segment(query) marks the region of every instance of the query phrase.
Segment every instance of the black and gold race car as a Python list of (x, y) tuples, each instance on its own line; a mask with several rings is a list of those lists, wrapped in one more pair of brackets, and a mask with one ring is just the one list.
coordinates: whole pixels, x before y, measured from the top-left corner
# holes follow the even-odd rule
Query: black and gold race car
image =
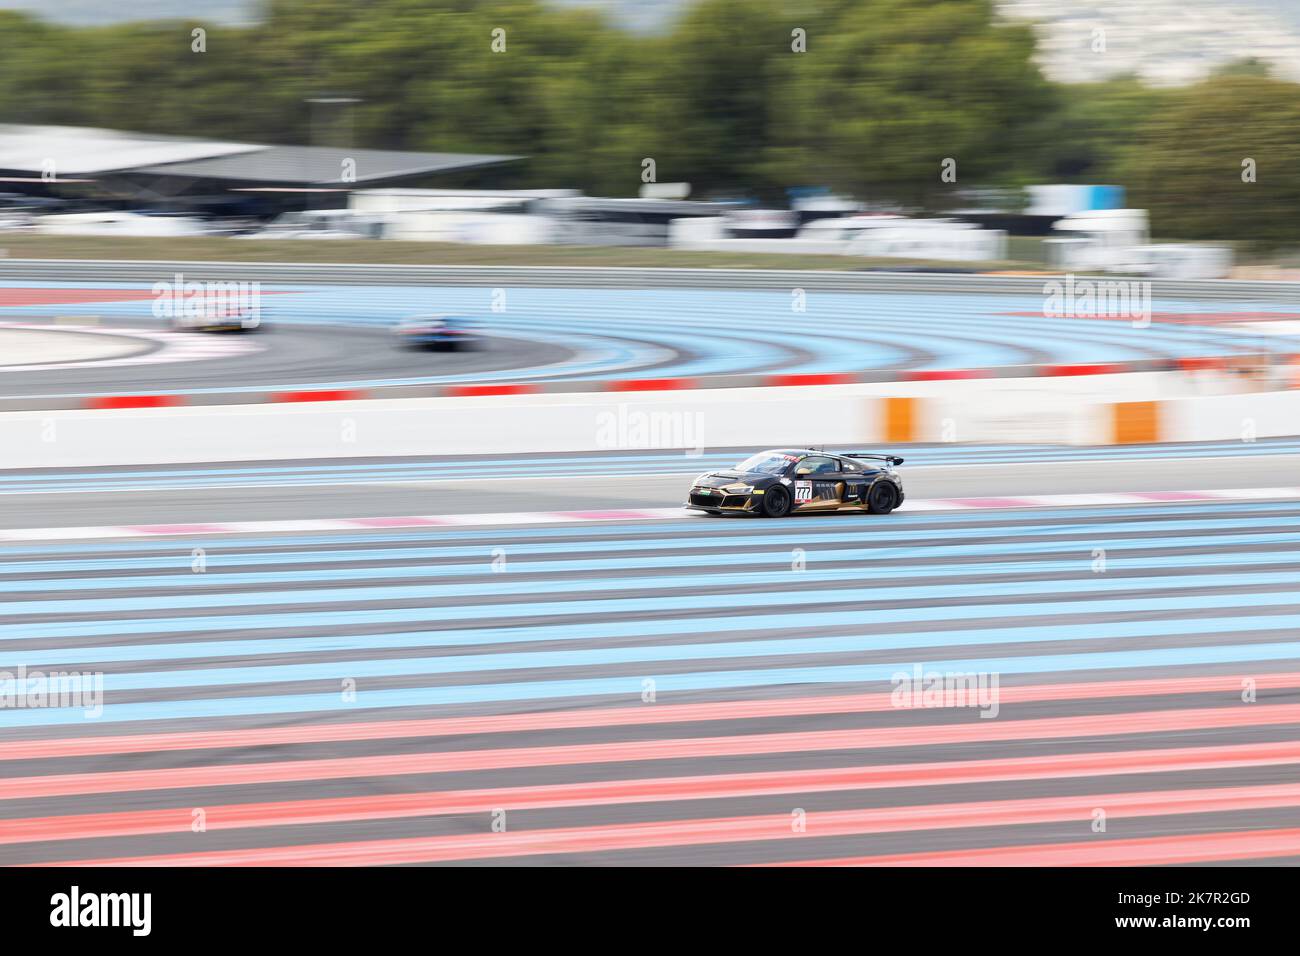
[(728, 470), (700, 474), (693, 483), (686, 507), (715, 515), (730, 513), (780, 517), (790, 514), (845, 510), (887, 514), (903, 503), (905, 497), (901, 478), (893, 468), (904, 461), (900, 457), (854, 452), (829, 453), (819, 449), (778, 449), (759, 452)]

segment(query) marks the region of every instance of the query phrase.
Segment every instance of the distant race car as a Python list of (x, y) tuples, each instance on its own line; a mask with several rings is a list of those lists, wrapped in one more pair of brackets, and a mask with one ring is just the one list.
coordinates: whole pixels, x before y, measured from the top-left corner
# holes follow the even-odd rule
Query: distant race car
[(480, 344), (480, 338), (475, 332), (471, 322), (465, 318), (448, 315), (423, 315), (408, 318), (399, 322), (394, 331), (400, 342), (407, 347), (454, 351), (475, 348)]
[(828, 453), (818, 449), (779, 449), (759, 452), (728, 470), (700, 474), (694, 481), (685, 507), (716, 515), (730, 513), (782, 517), (794, 512), (805, 513), (843, 510), (887, 514), (902, 504), (905, 498), (902, 481), (893, 467), (904, 462), (901, 457), (854, 452)]
[(203, 309), (194, 314), (177, 314), (171, 318), (171, 328), (175, 331), (202, 331), (206, 332), (227, 331), (255, 331), (261, 327), (260, 311), (252, 309)]

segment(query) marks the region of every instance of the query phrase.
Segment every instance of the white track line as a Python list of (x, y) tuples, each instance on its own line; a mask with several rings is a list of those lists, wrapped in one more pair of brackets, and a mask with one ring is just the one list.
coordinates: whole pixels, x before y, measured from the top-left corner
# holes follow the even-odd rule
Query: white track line
[(90, 367), (131, 366), (193, 361), (242, 355), (263, 351), (265, 347), (244, 337), (217, 337), (200, 333), (108, 327), (65, 326), (14, 322), (0, 322), (0, 327), (12, 329), (25, 329), (141, 339), (160, 343), (162, 347), (145, 353), (101, 359), (72, 360), (38, 364), (24, 364), (9, 366), (0, 366), (0, 370), (8, 372), (40, 371)]

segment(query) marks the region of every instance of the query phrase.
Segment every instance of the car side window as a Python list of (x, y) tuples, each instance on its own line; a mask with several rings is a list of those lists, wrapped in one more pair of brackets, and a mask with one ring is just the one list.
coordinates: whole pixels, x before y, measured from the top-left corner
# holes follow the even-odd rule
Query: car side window
[(796, 476), (812, 476), (833, 473), (838, 470), (835, 460), (830, 458), (814, 456), (810, 456), (799, 462), (795, 470)]
[(838, 462), (840, 470), (846, 473), (856, 473), (861, 471), (860, 466), (854, 462), (846, 459), (842, 459)]

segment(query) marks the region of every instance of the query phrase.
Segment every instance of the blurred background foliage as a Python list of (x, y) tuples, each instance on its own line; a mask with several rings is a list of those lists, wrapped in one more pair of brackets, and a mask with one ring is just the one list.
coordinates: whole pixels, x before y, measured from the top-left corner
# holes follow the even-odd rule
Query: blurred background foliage
[[(518, 153), (531, 159), (501, 172), (519, 186), (577, 187), (597, 195), (634, 195), (640, 187), (641, 160), (653, 156), (659, 180), (692, 182), (696, 196), (781, 198), (789, 186), (825, 186), (860, 199), (942, 210), (956, 188), (1048, 182), (1118, 183), (1130, 187), (1130, 205), (1149, 208), (1161, 236), (1294, 242), (1300, 206), (1300, 86), (1271, 78), (1255, 63), (1238, 64), (1194, 86), (1153, 90), (1130, 78), (1068, 86), (1047, 81), (1035, 63), (1032, 30), (998, 20), (990, 0), (694, 0), (665, 34), (626, 33), (592, 10), (554, 7), (532, 0), (269, 0), (257, 25), (241, 28), (174, 22), (67, 28), (0, 10), (0, 121), (82, 125), (211, 138), (428, 150)], [(303, 101), (331, 93), (364, 100), (325, 123)], [(957, 161), (958, 185), (940, 182), (940, 163), (948, 156)], [(207, 53), (191, 53), (190, 30), (205, 27)], [(1242, 183), (1241, 162), (1255, 159), (1258, 183)], [(505, 29), (506, 52), (492, 53), (492, 30)], [(807, 53), (793, 52), (794, 30), (805, 31)]]

